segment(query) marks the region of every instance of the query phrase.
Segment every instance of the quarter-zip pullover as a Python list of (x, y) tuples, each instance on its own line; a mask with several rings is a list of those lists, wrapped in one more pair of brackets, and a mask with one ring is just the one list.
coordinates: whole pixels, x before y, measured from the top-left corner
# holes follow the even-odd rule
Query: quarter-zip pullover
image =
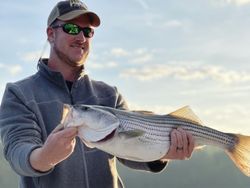
[[(24, 188), (115, 188), (123, 186), (116, 169), (116, 162), (115, 157), (99, 150), (94, 148), (91, 149), (87, 147), (77, 138), (77, 140), (74, 152), (66, 159), (47, 172), (42, 173), (33, 169), (29, 161), (29, 156), (34, 149), (41, 147), (51, 132), (61, 121), (62, 115), (63, 104), (77, 104), (100, 105), (123, 109), (127, 108), (126, 103), (115, 87), (112, 87), (103, 82), (91, 80), (88, 75), (84, 73), (84, 69), (79, 75), (79, 78), (72, 84), (71, 89), (69, 89), (61, 73), (52, 70), (46, 65), (48, 60), (43, 58), (38, 64), (38, 72), (30, 77), (14, 83), (8, 83), (2, 100), (0, 111), (0, 129), (4, 152), (5, 157), (15, 172), (20, 175), (20, 180), (19, 187)], [(163, 170), (166, 164), (158, 161), (149, 163), (141, 163), (118, 159), (125, 165), (135, 169), (156, 172)]]

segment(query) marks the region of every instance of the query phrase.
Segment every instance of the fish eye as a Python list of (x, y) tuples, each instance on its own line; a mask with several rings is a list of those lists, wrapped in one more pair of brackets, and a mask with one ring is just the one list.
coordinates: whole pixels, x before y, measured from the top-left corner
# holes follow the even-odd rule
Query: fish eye
[(82, 106), (83, 111), (84, 110), (88, 110), (90, 108), (86, 106)]

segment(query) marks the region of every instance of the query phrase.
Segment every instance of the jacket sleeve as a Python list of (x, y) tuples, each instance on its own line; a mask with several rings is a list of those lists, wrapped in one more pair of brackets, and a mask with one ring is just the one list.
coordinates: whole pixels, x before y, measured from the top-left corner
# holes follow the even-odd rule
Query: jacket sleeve
[[(148, 171), (156, 173), (163, 171), (167, 165), (167, 162), (163, 162), (159, 160), (150, 162), (138, 162), (126, 160), (118, 158), (119, 161), (126, 166), (134, 169)], [(128, 106), (126, 102), (122, 96), (118, 91), (117, 94), (117, 104), (116, 108), (121, 109), (128, 109)], [(116, 90), (117, 92), (117, 89)]]
[(31, 166), (29, 160), (30, 155), (33, 150), (37, 148), (42, 146), (43, 143), (41, 137), (41, 130), (37, 123), (36, 115), (32, 111), (30, 107), (32, 103), (27, 102), (23, 94), (16, 84), (7, 84), (5, 92), (2, 101), (0, 109), (0, 130), (3, 147), (3, 152), (6, 159), (15, 172), (20, 175), (25, 176), (37, 176), (44, 175), (50, 172), (42, 173), (34, 170)]

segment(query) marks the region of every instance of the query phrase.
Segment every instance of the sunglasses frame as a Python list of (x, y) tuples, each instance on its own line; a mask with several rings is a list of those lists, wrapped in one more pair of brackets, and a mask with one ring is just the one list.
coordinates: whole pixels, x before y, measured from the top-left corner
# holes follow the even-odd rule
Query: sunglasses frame
[[(70, 23), (63, 23), (61, 24), (53, 25), (50, 27), (55, 28), (62, 28), (62, 30), (66, 33), (70, 35), (74, 35), (73, 36), (77, 35), (82, 31), (84, 35), (84, 37), (88, 38), (92, 38), (94, 35), (94, 29), (90, 27), (81, 27), (76, 24)], [(71, 33), (68, 31), (66, 31), (68, 30), (64, 27), (68, 25), (71, 25), (78, 29), (79, 33)]]

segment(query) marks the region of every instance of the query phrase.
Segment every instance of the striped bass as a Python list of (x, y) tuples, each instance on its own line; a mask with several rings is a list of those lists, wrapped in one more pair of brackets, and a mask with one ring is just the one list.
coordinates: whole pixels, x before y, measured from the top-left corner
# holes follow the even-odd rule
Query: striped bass
[(215, 146), (225, 150), (236, 165), (245, 175), (250, 176), (250, 136), (246, 136), (238, 134), (224, 133), (202, 125), (203, 124), (188, 106), (182, 108), (176, 111), (166, 115), (159, 115), (144, 111), (135, 111), (121, 110), (103, 106), (77, 105), (72, 106), (64, 105), (64, 107), (61, 124), (64, 128), (76, 126), (78, 127), (78, 135), (83, 142), (89, 147), (95, 147), (120, 158), (136, 161), (146, 162), (158, 160), (162, 158), (167, 153), (170, 146), (170, 134), (172, 130), (180, 127), (193, 135), (196, 147), (200, 146), (209, 145)]

